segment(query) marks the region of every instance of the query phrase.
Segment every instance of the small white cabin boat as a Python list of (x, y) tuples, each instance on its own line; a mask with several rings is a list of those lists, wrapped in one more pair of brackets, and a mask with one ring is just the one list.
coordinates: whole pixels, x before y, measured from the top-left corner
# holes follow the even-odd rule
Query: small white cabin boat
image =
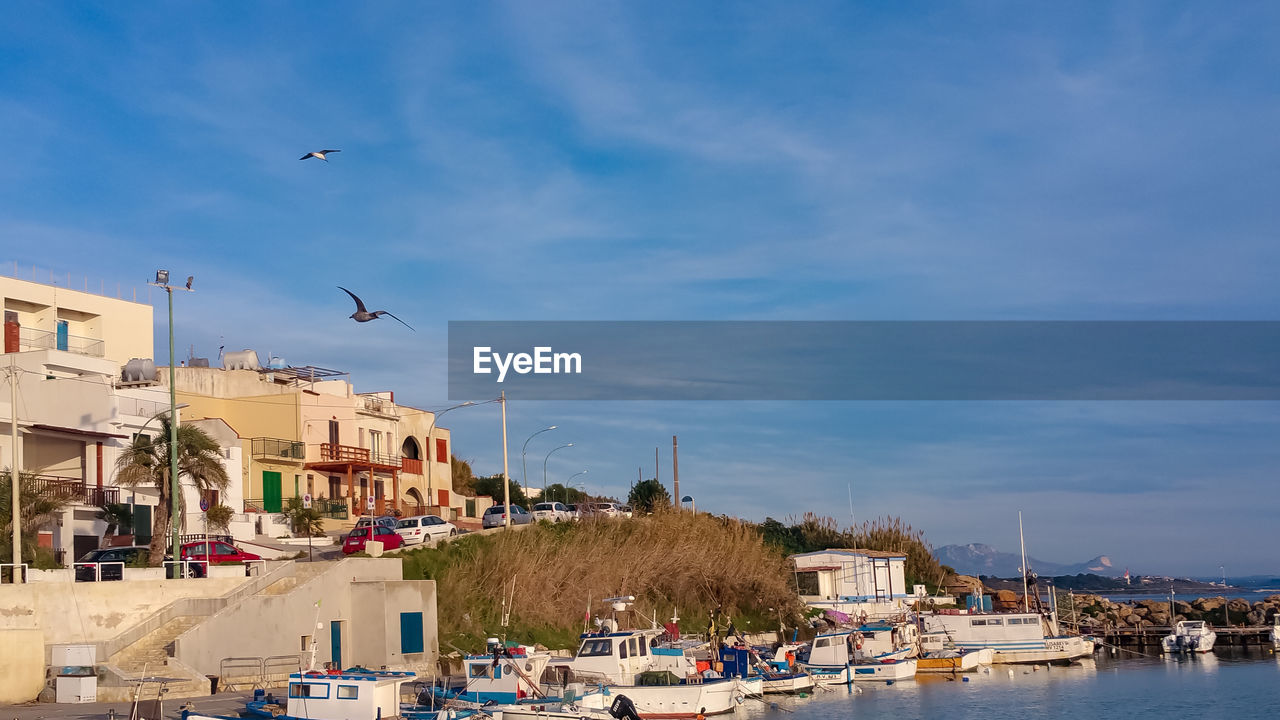
[(847, 684), (854, 681), (895, 681), (914, 677), (917, 665), (915, 660), (898, 657), (901, 652), (869, 656), (864, 655), (856, 646), (856, 640), (851, 630), (815, 636), (808, 654), (799, 664), (802, 669), (810, 673), (818, 684), (829, 685)]
[(1216, 633), (1208, 627), (1204, 621), (1195, 621), (1186, 620), (1176, 623), (1171, 634), (1162, 639), (1162, 650), (1166, 653), (1207, 653), (1211, 651), (1216, 641)]

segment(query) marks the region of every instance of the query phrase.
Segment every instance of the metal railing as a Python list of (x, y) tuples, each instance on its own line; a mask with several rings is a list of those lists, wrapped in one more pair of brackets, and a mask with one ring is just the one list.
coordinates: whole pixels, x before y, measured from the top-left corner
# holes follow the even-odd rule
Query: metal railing
[[(125, 563), (121, 561), (108, 561), (106, 562), (79, 562), (73, 563), (73, 571), (81, 567), (93, 567), (94, 571), (93, 581), (123, 580)], [(119, 567), (119, 577), (104, 578), (102, 572), (103, 566), (115, 567)]]
[(368, 413), (377, 414), (392, 417), (397, 417), (396, 406), (392, 401), (377, 397), (371, 396), (365, 396), (363, 399), (363, 410)]
[(235, 543), (232, 536), (224, 534), (185, 534), (179, 536), (180, 544), (184, 545), (189, 543), (206, 541), (213, 542), (225, 542), (231, 544)]
[(320, 515), (326, 518), (344, 520), (348, 518), (348, 509), (345, 501), (320, 499), (313, 501), (313, 509), (317, 510)]
[(99, 506), (109, 503), (115, 504), (120, 502), (120, 488), (113, 486), (99, 486), (87, 484), (84, 480), (56, 476), (39, 475), (35, 476), (37, 494), (42, 494), (86, 505)]
[(22, 326), (19, 330), (19, 347), (24, 350), (61, 350), (91, 357), (103, 358), (105, 345), (103, 340), (53, 332)]
[[(208, 572), (209, 562), (205, 560), (166, 560), (161, 564), (165, 569), (165, 578), (195, 578), (208, 577)], [(177, 568), (177, 572), (169, 570), (171, 566)]]
[(294, 461), (300, 461), (305, 459), (305, 446), (304, 442), (268, 437), (259, 437), (251, 439), (251, 454), (254, 459), (263, 458), (280, 459)]

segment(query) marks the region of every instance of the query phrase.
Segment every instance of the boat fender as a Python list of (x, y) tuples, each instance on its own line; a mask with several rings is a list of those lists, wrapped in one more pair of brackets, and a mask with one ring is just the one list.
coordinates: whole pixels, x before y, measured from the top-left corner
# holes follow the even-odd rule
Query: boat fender
[(862, 649), (863, 646), (864, 636), (861, 632), (857, 632), (855, 636), (855, 649)]

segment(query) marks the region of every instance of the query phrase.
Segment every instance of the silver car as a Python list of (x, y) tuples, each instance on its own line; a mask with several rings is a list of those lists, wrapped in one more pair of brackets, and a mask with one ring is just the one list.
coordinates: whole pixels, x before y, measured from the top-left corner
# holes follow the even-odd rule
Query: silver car
[[(503, 527), (506, 523), (506, 506), (500, 505), (494, 505), (485, 510), (482, 519), (482, 528), (488, 528)], [(523, 508), (517, 505), (511, 505), (511, 525), (527, 524), (532, 522), (532, 516)]]

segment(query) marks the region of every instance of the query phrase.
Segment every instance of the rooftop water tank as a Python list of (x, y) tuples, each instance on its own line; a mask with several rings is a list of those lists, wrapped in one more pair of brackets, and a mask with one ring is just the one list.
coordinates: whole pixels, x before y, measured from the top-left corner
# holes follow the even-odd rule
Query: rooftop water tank
[(223, 361), (224, 370), (257, 370), (261, 367), (256, 352), (250, 349), (246, 349), (238, 352), (228, 352), (224, 354)]
[(272, 356), (269, 361), (268, 367), (272, 369), (284, 369), (288, 367), (284, 359), (282, 358)]
[(136, 382), (154, 382), (156, 379), (156, 372), (155, 365), (152, 359), (148, 358), (132, 358), (123, 366), (121, 377), (122, 381), (127, 383)]

